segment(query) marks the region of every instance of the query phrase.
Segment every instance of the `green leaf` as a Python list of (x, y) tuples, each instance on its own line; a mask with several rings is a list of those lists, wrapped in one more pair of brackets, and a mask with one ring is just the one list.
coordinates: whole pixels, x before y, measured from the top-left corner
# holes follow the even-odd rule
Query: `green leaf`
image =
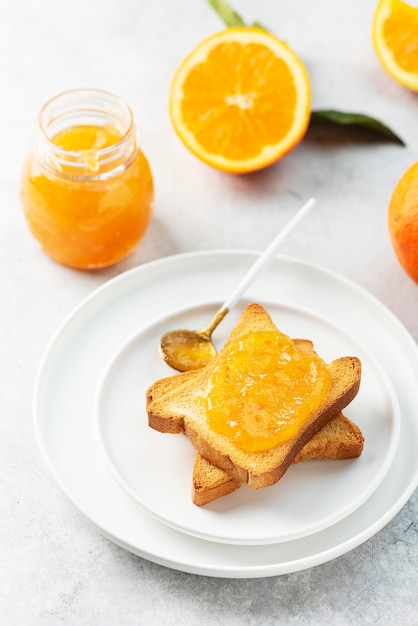
[(311, 111), (310, 126), (318, 124), (334, 126), (356, 127), (361, 129), (365, 129), (390, 141), (405, 146), (405, 142), (388, 127), (377, 119), (364, 114), (346, 112), (331, 109), (327, 110)]
[(251, 24), (251, 27), (256, 28), (258, 28), (266, 31), (267, 33), (268, 31), (268, 29), (263, 25), (259, 22), (256, 21)]
[(260, 22), (255, 21), (251, 25), (247, 25), (238, 13), (233, 10), (226, 0), (207, 0), (208, 4), (216, 11), (219, 16), (224, 22), (227, 27), (246, 27), (250, 26), (254, 28), (257, 28), (268, 31)]
[(226, 27), (246, 26), (240, 15), (233, 10), (225, 0), (207, 0), (207, 1), (225, 23)]

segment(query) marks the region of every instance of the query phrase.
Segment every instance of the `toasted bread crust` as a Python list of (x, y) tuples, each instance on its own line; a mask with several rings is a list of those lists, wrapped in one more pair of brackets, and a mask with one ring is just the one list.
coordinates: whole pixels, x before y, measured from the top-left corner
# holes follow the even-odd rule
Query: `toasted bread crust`
[(199, 506), (203, 506), (219, 498), (226, 496), (240, 488), (241, 484), (238, 478), (227, 473), (212, 464), (197, 453), (196, 456), (193, 470), (192, 493), (192, 501)]
[[(201, 398), (214, 367), (221, 360), (228, 345), (246, 333), (261, 330), (278, 330), (263, 307), (254, 303), (245, 309), (224, 347), (206, 367), (159, 380), (147, 390), (147, 407), (149, 426), (161, 432), (172, 433), (185, 432), (201, 456), (239, 480), (256, 489), (263, 488), (274, 484), (280, 479), (305, 445), (317, 432), (352, 401), (359, 389), (361, 374), (361, 363), (356, 357), (343, 357), (332, 362), (328, 365), (331, 381), (327, 394), (321, 405), (310, 417), (296, 435), (289, 440), (265, 452), (246, 453), (237, 448), (226, 436), (220, 435), (211, 430), (207, 423)], [(298, 340), (299, 346), (307, 350), (313, 350), (311, 341)]]
[[(309, 460), (344, 459), (357, 458), (363, 451), (364, 439), (359, 427), (341, 413), (339, 413), (309, 440), (293, 460), (293, 464)], [(240, 488), (241, 483), (236, 475), (231, 475), (227, 472), (213, 465), (197, 452), (193, 469), (192, 490), (192, 501), (199, 506), (203, 506), (233, 492)]]
[(360, 429), (357, 425), (346, 417), (343, 413), (339, 413), (336, 417), (329, 422), (319, 431), (315, 434), (312, 438), (296, 456), (293, 462), (296, 463), (314, 459), (349, 459), (359, 457), (363, 451), (364, 443), (364, 438)]

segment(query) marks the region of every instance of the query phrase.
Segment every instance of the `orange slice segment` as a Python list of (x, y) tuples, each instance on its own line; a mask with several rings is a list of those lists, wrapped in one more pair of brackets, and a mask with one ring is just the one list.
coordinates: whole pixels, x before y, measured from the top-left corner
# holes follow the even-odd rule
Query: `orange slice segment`
[(271, 34), (259, 28), (227, 28), (201, 42), (182, 62), (173, 79), (170, 90), (170, 115), (175, 130), (182, 141), (195, 155), (208, 164), (225, 171), (241, 173), (254, 171), (265, 167), (280, 159), (298, 144), (306, 132), (310, 117), (311, 90), (308, 74), (304, 65), (295, 53), (284, 43)]
[(414, 7), (400, 0), (380, 0), (376, 8), (373, 20), (372, 31), (373, 44), (377, 55), (385, 71), (402, 85), (418, 92), (418, 7)]

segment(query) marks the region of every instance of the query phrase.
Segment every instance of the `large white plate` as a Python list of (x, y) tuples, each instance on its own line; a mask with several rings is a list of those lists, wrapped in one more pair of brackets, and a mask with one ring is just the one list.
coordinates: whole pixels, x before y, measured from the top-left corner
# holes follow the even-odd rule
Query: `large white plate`
[[(96, 405), (96, 417), (99, 442), (113, 474), (127, 492), (158, 519), (181, 531), (209, 540), (250, 545), (291, 541), (319, 531), (342, 519), (362, 504), (375, 490), (386, 475), (397, 449), (399, 430), (399, 413), (397, 399), (388, 378), (367, 349), (335, 324), (307, 309), (276, 303), (261, 301), (279, 328), (288, 335), (310, 338), (319, 352), (328, 362), (343, 355), (358, 355), (362, 364), (362, 380), (360, 393), (344, 412), (362, 429), (366, 443), (362, 456), (356, 460), (303, 463), (292, 467), (278, 484), (270, 488), (254, 492), (245, 487), (228, 497), (201, 508), (194, 506), (191, 500), (191, 480), (194, 457), (193, 447), (184, 436), (165, 436), (148, 428), (145, 400), (147, 387), (157, 379), (175, 374), (161, 359), (158, 353), (159, 338), (170, 328), (201, 328), (211, 319), (221, 303), (185, 308), (161, 319), (154, 320), (127, 342), (112, 360), (99, 387)], [(219, 345), (223, 344), (236, 322), (242, 309), (247, 304), (244, 300), (223, 322), (216, 335)]]
[(389, 377), (399, 400), (401, 417), (399, 446), (391, 467), (381, 484), (365, 503), (339, 522), (316, 534), (289, 542), (257, 546), (232, 545), (207, 541), (179, 532), (156, 520), (125, 492), (111, 474), (97, 442), (93, 416), (96, 391), (109, 361), (138, 328), (165, 314), (168, 309), (204, 301), (218, 301), (226, 297), (255, 259), (255, 253), (215, 251), (181, 255), (157, 261), (130, 271), (108, 282), (80, 304), (64, 322), (50, 342), (40, 365), (34, 393), (34, 425), (40, 449), (53, 476), (65, 494), (88, 520), (102, 533), (117, 544), (147, 559), (182, 571), (222, 577), (262, 577), (298, 571), (336, 558), (364, 542), (389, 522), (410, 497), (418, 483), (418, 421), (415, 416), (418, 403), (418, 349), (412, 338), (395, 316), (364, 290), (335, 274), (290, 258), (278, 257), (247, 292), (248, 299), (288, 302), (294, 306), (306, 307), (332, 320), (365, 345), (374, 354)]

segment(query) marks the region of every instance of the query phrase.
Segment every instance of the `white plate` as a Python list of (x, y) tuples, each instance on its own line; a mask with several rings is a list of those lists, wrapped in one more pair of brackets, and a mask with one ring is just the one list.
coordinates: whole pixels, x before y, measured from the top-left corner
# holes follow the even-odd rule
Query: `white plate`
[(401, 417), (399, 447), (390, 470), (378, 488), (359, 508), (339, 522), (316, 534), (290, 542), (256, 546), (231, 545), (202, 540), (177, 531), (157, 521), (121, 488), (110, 472), (98, 445), (93, 419), (95, 395), (107, 365), (116, 352), (140, 327), (165, 314), (168, 308), (183, 306), (187, 303), (221, 300), (229, 294), (255, 259), (256, 253), (232, 251), (214, 251), (181, 255), (160, 260), (130, 271), (108, 282), (83, 301), (64, 322), (50, 342), (39, 367), (34, 396), (34, 425), (40, 449), (53, 476), (65, 494), (88, 520), (104, 535), (127, 550), (157, 563), (183, 571), (204, 575), (241, 578), (270, 576), (302, 570), (336, 558), (364, 542), (388, 523), (406, 502), (418, 484), (418, 421), (416, 417), (418, 402), (418, 349), (413, 339), (396, 317), (367, 292), (336, 274), (290, 258), (277, 257), (246, 293), (250, 300), (286, 301), (295, 306), (306, 307), (332, 320), (366, 346), (376, 357), (390, 378), (399, 401)]
[[(99, 387), (95, 411), (99, 442), (113, 474), (125, 490), (156, 518), (181, 531), (212, 541), (252, 545), (290, 541), (318, 532), (342, 519), (361, 505), (377, 488), (387, 473), (397, 449), (399, 433), (399, 413), (397, 399), (389, 380), (369, 351), (340, 328), (309, 310), (284, 304), (261, 301), (279, 328), (288, 335), (312, 339), (319, 353), (328, 362), (340, 356), (353, 355), (360, 357), (362, 365), (361, 391), (345, 412), (362, 430), (366, 443), (362, 456), (356, 460), (307, 462), (292, 467), (278, 484), (268, 489), (254, 491), (244, 487), (232, 495), (204, 507), (196, 507), (191, 501), (191, 480), (194, 457), (194, 449), (186, 437), (161, 435), (148, 427), (145, 405), (146, 390), (156, 379), (175, 374), (161, 359), (158, 353), (158, 342), (163, 333), (172, 328), (200, 328), (214, 315), (221, 302), (185, 308), (161, 319), (154, 320), (127, 342), (112, 360)], [(223, 322), (216, 335), (219, 345), (223, 344), (238, 319), (240, 312), (248, 302), (244, 300)]]

